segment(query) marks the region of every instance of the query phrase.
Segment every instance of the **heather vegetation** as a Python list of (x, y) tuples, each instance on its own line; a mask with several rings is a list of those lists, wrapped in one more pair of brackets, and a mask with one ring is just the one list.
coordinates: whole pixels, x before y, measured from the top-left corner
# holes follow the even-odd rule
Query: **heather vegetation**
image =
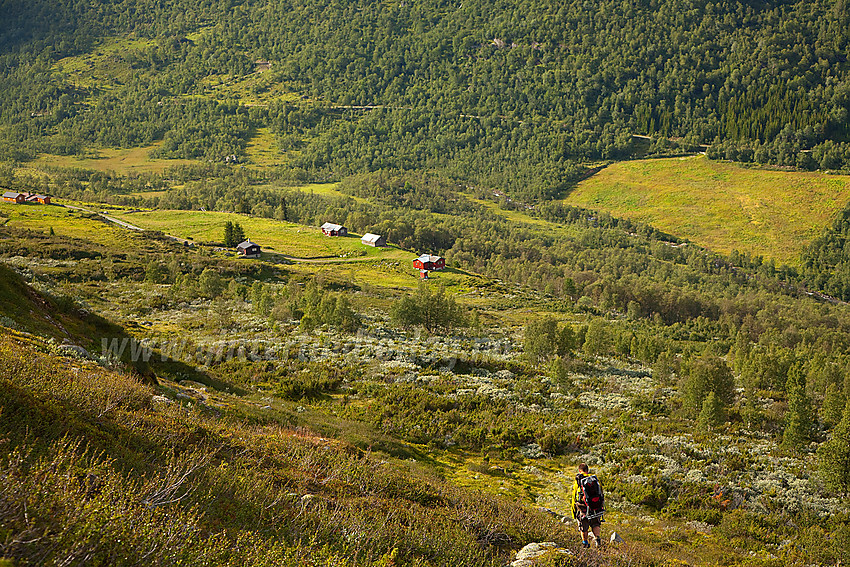
[[(526, 543), (552, 542), (540, 565), (602, 566), (847, 564), (850, 560), (850, 280), (846, 241), (850, 227), (844, 183), (835, 174), (849, 165), (848, 2), (693, 3), (683, 0), (551, 4), (538, 2), (385, 3), (145, 0), (0, 3), (0, 187), (49, 194), (58, 205), (0, 204), (0, 565), (506, 565)], [(583, 461), (597, 474), (606, 493), (605, 536), (616, 530), (621, 540), (598, 550), (581, 548), (570, 510), (574, 470)], [(612, 160), (697, 154), (708, 159), (631, 160), (618, 178), (599, 174)], [(441, 255), (447, 266), (424, 276), (411, 262), (422, 253)], [(263, 249), (259, 258), (240, 258), (234, 247), (249, 238)], [(347, 226), (349, 236), (326, 236), (317, 228), (327, 221)], [(386, 237), (387, 247), (365, 246), (359, 236), (368, 232)], [(621, 189), (625, 182), (652, 189), (639, 198)]]
[[(12, 385), (44, 407), (75, 408), (76, 421), (56, 423), (45, 413), (44, 431), (25, 434), (28, 411), (4, 401), (9, 474), (19, 480), (7, 493), (14, 530), (44, 530), (52, 546), (4, 547), (5, 555), (33, 565), (83, 552), (115, 562), (109, 543), (128, 521), (149, 525), (127, 549), (149, 549), (167, 527), (157, 517), (192, 527), (194, 535), (151, 552), (164, 563), (183, 556), (215, 563), (299, 562), (306, 556), (356, 564), (384, 562), (499, 564), (529, 541), (556, 540), (568, 548), (576, 543), (572, 529), (533, 509), (540, 506), (568, 516), (568, 479), (577, 461), (590, 463), (609, 493), (606, 529), (619, 531), (631, 544), (579, 560), (652, 565), (670, 561), (724, 563), (758, 552), (760, 564), (846, 561), (846, 423), (848, 321), (844, 306), (808, 295), (795, 273), (757, 261), (723, 257), (635, 223), (576, 208), (555, 206), (516, 219), (471, 198), (457, 204), (463, 215), (431, 212), (417, 177), (405, 182), (416, 210), (368, 196), (367, 188), (385, 177), (359, 180), (358, 199), (280, 190), (293, 217), (309, 221), (340, 199), (351, 207), (345, 221), (358, 230), (358, 213), (371, 223), (411, 215), (411, 239), (445, 239), (450, 269), (422, 283), (413, 267), (380, 257), (338, 258), (331, 264), (294, 263), (274, 255), (259, 261), (236, 259), (216, 242), (188, 247), (154, 232), (123, 232), (124, 247), (62, 236), (64, 222), (89, 223), (93, 235), (104, 223), (92, 215), (42, 217), (42, 230), (15, 228), (21, 209), (1, 206), (10, 221), (0, 229), (0, 254), (24, 279), (6, 272), (9, 290), (33, 288), (17, 309), (4, 309), (3, 326), (54, 337), (52, 344), (21, 334), (5, 344)], [(34, 327), (27, 311), (41, 312), (37, 297), (65, 297), (67, 314), (97, 313), (119, 324), (133, 341), (97, 344), (106, 331), (77, 333), (73, 326)], [(86, 484), (54, 491), (40, 507), (65, 510), (63, 520), (31, 514), (27, 525), (14, 506), (33, 483), (57, 483), (66, 464), (117, 488), (87, 496)], [(58, 388), (63, 372), (36, 379), (27, 364), (53, 369), (61, 352), (90, 377)], [(77, 515), (73, 503), (91, 500), (96, 509), (124, 511), (95, 525)], [(170, 473), (186, 480), (151, 510), (145, 503)], [(138, 380), (124, 362), (137, 352), (156, 381), (126, 389)], [(88, 419), (117, 429), (92, 437)], [(80, 351), (54, 346), (64, 341), (87, 347)], [(799, 541), (798, 526), (812, 526)]]

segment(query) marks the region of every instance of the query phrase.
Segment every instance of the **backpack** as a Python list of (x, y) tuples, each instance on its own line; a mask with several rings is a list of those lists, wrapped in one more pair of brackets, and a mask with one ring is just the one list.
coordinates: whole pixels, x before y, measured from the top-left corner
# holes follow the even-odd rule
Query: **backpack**
[(585, 509), (583, 515), (584, 519), (589, 519), (602, 518), (604, 511), (604, 495), (600, 483), (595, 475), (588, 475), (586, 476), (581, 474), (576, 476), (576, 481), (580, 489), (579, 494), (578, 505)]

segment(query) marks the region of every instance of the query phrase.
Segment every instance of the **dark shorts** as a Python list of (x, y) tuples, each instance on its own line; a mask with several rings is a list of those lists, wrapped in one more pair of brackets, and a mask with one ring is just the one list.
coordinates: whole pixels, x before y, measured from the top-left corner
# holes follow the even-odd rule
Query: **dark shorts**
[(578, 521), (581, 531), (585, 532), (589, 530), (594, 527), (601, 527), (602, 518), (600, 517), (589, 519), (584, 518), (578, 519)]

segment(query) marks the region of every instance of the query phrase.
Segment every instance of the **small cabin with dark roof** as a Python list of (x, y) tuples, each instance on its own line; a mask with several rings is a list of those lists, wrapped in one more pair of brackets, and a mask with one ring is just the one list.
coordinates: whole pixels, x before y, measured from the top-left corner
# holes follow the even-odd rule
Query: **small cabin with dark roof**
[(362, 244), (375, 247), (384, 247), (387, 245), (385, 237), (380, 235), (369, 233), (367, 233), (362, 236), (361, 240)]
[(27, 194), (11, 191), (4, 192), (2, 197), (5, 202), (10, 202), (18, 204), (22, 204), (26, 202), (27, 198)]
[(413, 266), (418, 269), (421, 270), (433, 271), (445, 268), (445, 259), (439, 256), (427, 254), (422, 254), (421, 256), (413, 260)]
[(261, 250), (259, 245), (249, 240), (247, 240), (235, 246), (239, 255), (246, 258), (260, 258)]
[(328, 236), (348, 236), (347, 228), (341, 225), (333, 223), (327, 222), (322, 225), (321, 229), (324, 234)]

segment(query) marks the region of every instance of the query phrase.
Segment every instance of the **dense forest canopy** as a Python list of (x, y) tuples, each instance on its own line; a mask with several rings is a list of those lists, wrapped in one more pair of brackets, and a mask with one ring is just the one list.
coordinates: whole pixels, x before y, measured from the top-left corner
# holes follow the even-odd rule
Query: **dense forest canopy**
[[(632, 134), (654, 136), (649, 152), (694, 149), (700, 144), (712, 144), (711, 157), (828, 169), (845, 168), (850, 161), (850, 87), (847, 56), (850, 10), (845, 0), (807, 2), (661, 1), (543, 2), (363, 2), (180, 1), (167, 3), (128, 0), (121, 2), (1, 2), (0, 119), (4, 154), (24, 160), (39, 152), (78, 153), (91, 146), (138, 146), (159, 142), (158, 156), (222, 160), (231, 155), (244, 159), (246, 143), (257, 127), (269, 127), (292, 165), (319, 179), (390, 167), (440, 169), (469, 180), (501, 187), (524, 199), (554, 196), (578, 175), (577, 161), (621, 158), (635, 153)], [(94, 51), (107, 36), (135, 39), (96, 62), (91, 81), (77, 81), (57, 60)], [(261, 103), (218, 99), (209, 78), (234, 81), (257, 73), (257, 60), (271, 63), (249, 94)], [(269, 95), (271, 87), (282, 88), (289, 96)]]

